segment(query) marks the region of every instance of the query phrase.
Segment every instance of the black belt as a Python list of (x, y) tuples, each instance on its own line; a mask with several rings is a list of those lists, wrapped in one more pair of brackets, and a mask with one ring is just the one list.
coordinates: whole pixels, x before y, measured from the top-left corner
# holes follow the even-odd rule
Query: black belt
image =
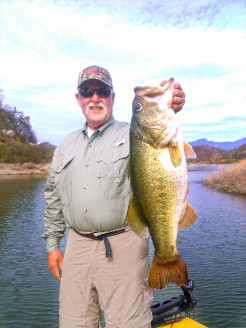
[(120, 234), (125, 232), (125, 228), (120, 229), (120, 230), (104, 233), (97, 236), (96, 237), (93, 233), (87, 234), (81, 233), (73, 228), (74, 231), (81, 236), (94, 240), (103, 240), (105, 245), (106, 254), (106, 258), (112, 258), (112, 251), (110, 243), (107, 237), (108, 237)]

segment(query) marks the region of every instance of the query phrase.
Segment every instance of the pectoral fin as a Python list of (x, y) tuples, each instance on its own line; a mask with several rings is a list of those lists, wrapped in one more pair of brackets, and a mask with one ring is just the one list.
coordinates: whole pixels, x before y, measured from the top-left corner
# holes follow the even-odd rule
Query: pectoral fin
[(136, 208), (134, 201), (134, 199), (132, 199), (129, 206), (127, 215), (127, 219), (128, 223), (131, 227), (133, 231), (141, 237), (143, 238), (147, 238), (149, 235), (149, 231), (147, 227), (147, 226), (144, 225)]
[(182, 159), (182, 154), (180, 149), (179, 146), (168, 145), (168, 147), (170, 158), (174, 167), (178, 167), (181, 163)]
[(197, 215), (194, 210), (190, 205), (188, 202), (187, 203), (183, 218), (180, 220), (179, 224), (179, 228), (184, 229), (189, 227), (196, 221), (197, 217)]

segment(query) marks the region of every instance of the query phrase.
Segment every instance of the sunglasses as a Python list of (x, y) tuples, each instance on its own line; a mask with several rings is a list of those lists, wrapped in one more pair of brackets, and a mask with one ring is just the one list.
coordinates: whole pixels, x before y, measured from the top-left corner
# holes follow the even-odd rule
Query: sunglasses
[(106, 98), (110, 96), (111, 92), (111, 88), (107, 87), (103, 87), (105, 88), (95, 89), (85, 88), (81, 88), (79, 89), (79, 93), (82, 97), (87, 98), (91, 98), (94, 94), (95, 93), (101, 98)]

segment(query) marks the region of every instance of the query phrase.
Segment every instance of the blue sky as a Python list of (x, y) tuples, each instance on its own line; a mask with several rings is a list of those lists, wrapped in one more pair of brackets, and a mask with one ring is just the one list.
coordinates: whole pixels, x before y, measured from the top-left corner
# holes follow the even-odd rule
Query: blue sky
[(208, 0), (136, 1), (50, 0), (0, 0), (0, 87), (6, 97), (4, 103), (15, 107), (30, 116), (32, 126), (37, 135), (39, 142), (48, 141), (57, 145), (66, 134), (81, 127), (84, 118), (74, 96), (79, 71), (87, 66), (96, 64), (109, 69), (113, 78), (116, 95), (114, 114), (116, 120), (131, 121), (131, 103), (134, 96), (133, 90), (136, 85), (158, 85), (161, 80), (173, 77), (180, 82), (186, 94), (186, 103), (183, 110), (178, 114), (184, 137), (188, 142), (203, 138), (216, 141), (231, 141), (245, 137), (246, 103), (246, 2), (242, 0)]

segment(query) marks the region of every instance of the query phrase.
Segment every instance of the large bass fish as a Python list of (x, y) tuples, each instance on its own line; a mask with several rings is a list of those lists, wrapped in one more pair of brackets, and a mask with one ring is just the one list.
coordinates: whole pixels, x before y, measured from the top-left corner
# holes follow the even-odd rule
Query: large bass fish
[(186, 161), (186, 157), (194, 158), (195, 154), (191, 146), (183, 142), (181, 131), (177, 122), (174, 112), (171, 108), (174, 90), (174, 79), (170, 79), (163, 87), (136, 87), (132, 110), (133, 109), (130, 133), (130, 164), (129, 171), (133, 193), (133, 197), (128, 212), (128, 222), (134, 231), (142, 237), (146, 237), (149, 229), (155, 250), (149, 277), (149, 287), (161, 289), (172, 283), (179, 285), (188, 284), (188, 277), (186, 265), (178, 251), (176, 245), (178, 229), (187, 227), (193, 224), (197, 216), (186, 199), (188, 191), (188, 175)]

